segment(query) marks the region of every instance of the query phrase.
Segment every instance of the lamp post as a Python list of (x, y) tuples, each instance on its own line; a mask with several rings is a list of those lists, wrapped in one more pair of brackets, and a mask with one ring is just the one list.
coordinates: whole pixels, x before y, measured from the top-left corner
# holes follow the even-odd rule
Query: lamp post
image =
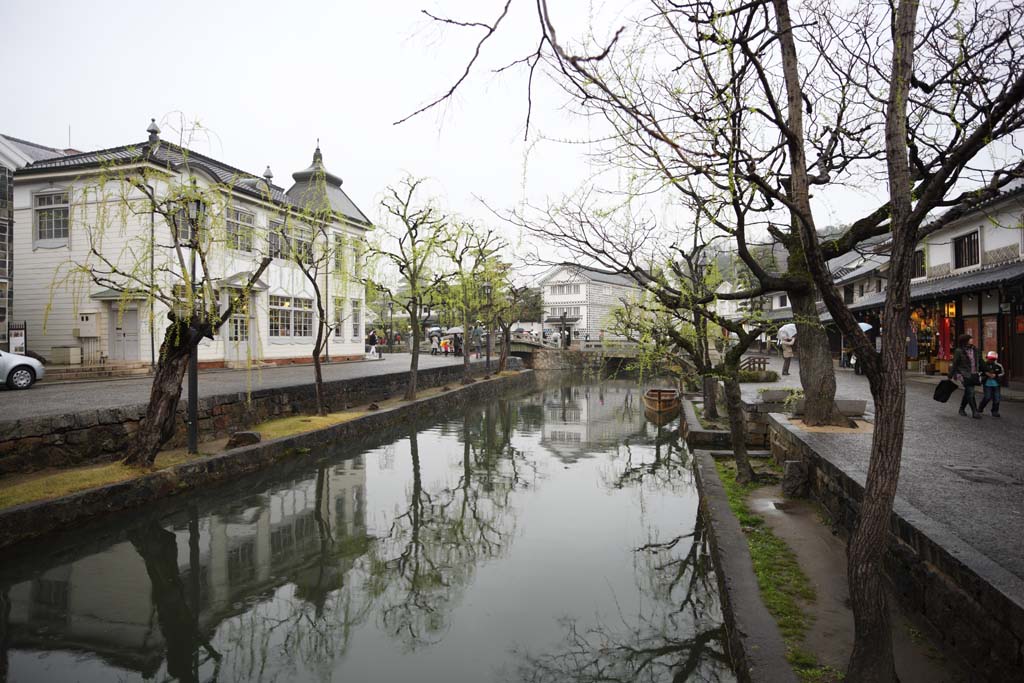
[[(181, 240), (181, 232), (183, 227), (189, 228), (188, 243), (190, 250), (190, 271), (189, 278), (192, 296), (189, 302), (190, 328), (197, 322), (197, 307), (198, 289), (196, 285), (196, 252), (198, 245), (200, 229), (205, 220), (206, 205), (200, 198), (195, 197), (186, 201), (184, 209), (176, 214), (175, 226), (178, 233), (177, 238)], [(198, 454), (198, 344), (193, 344), (190, 337), (189, 342), (191, 347), (187, 372), (188, 399), (187, 408), (187, 447), (189, 454)], [(193, 193), (196, 187), (193, 181)]]
[(485, 368), (489, 373), (491, 366), (491, 346), (493, 323), (492, 316), (491, 316), (493, 307), (492, 294), (493, 289), (491, 282), (485, 282), (482, 286), (488, 302), (488, 313), (487, 318), (488, 326), (487, 330), (486, 357)]
[(393, 353), (394, 330), (393, 323), (393, 318), (394, 300), (389, 298), (388, 302), (389, 318), (389, 337), (388, 341), (389, 351), (389, 355)]

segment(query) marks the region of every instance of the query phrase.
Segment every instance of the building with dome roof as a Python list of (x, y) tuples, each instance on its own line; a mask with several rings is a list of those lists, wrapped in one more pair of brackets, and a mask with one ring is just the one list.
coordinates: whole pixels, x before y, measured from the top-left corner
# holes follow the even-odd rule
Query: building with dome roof
[[(213, 337), (199, 344), (199, 362), (204, 367), (309, 361), (317, 327), (315, 289), (301, 268), (296, 255), (331, 254), (330, 267), (319, 268), (314, 278), (327, 306), (330, 331), (326, 355), (333, 360), (363, 357), (365, 291), (360, 282), (365, 239), (373, 224), (342, 188), (342, 178), (327, 169), (318, 141), (310, 166), (293, 174), (289, 190), (276, 184), (269, 165), (260, 176), (160, 138), (160, 128), (152, 121), (144, 142), (32, 161), (15, 172), (13, 194), (15, 276), (12, 320), (26, 320), (28, 348), (55, 363), (135, 367), (155, 364), (166, 325), (167, 305), (141, 295), (115, 276), (107, 287), (66, 276), (68, 265), (102, 257), (135, 277), (148, 277), (158, 287), (171, 287), (182, 278), (171, 225), (138, 188), (124, 179), (144, 170), (154, 195), (164, 200), (175, 190), (193, 184), (205, 196), (218, 198), (206, 210), (211, 239), (207, 266), (216, 288), (214, 298), (224, 308), (233, 300), (235, 312)], [(250, 289), (245, 287), (264, 257), (271, 263)]]

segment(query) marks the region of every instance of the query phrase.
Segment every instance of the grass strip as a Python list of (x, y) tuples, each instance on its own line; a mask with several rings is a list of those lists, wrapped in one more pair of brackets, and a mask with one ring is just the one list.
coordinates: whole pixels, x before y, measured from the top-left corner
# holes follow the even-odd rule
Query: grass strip
[(757, 483), (740, 484), (735, 481), (735, 465), (727, 461), (715, 460), (716, 468), (725, 489), (730, 508), (738, 520), (747, 539), (752, 562), (762, 599), (779, 626), (786, 648), (786, 657), (800, 680), (806, 683), (828, 683), (842, 680), (842, 674), (833, 668), (820, 665), (814, 655), (803, 648), (803, 641), (811, 625), (811, 620), (801, 607), (801, 602), (814, 602), (816, 598), (814, 589), (800, 567), (795, 555), (785, 542), (774, 534), (763, 519), (747, 506), (747, 496), (762, 485)]

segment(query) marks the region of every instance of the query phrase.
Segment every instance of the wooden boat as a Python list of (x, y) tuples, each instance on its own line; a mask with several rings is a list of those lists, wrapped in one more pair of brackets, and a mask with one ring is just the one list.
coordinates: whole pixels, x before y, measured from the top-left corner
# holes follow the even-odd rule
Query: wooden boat
[(677, 389), (651, 388), (643, 396), (643, 401), (646, 409), (655, 413), (666, 413), (678, 410), (680, 406), (680, 397)]
[(658, 427), (666, 426), (679, 416), (680, 408), (678, 404), (676, 408), (661, 412), (655, 411), (649, 408), (645, 407), (644, 413), (647, 421)]

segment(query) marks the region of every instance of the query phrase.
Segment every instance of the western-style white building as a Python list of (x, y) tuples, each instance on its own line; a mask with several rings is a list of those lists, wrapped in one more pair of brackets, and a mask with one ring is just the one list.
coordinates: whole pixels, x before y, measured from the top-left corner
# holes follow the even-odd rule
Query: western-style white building
[[(208, 247), (207, 263), (221, 311), (232, 297), (242, 297), (232, 317), (213, 338), (200, 344), (199, 360), (205, 367), (308, 360), (312, 351), (317, 318), (313, 286), (296, 263), (294, 254), (320, 254), (330, 246), (333, 265), (321, 268), (317, 279), (327, 307), (331, 330), (327, 355), (333, 359), (362, 357), (364, 346), (364, 288), (358, 282), (366, 233), (373, 226), (342, 188), (342, 179), (326, 170), (318, 145), (309, 167), (294, 174), (290, 190), (275, 185), (269, 166), (261, 177), (162, 139), (154, 121), (144, 142), (31, 162), (14, 175), (14, 319), (27, 321), (28, 349), (58, 364), (155, 364), (167, 322), (167, 305), (137, 290), (177, 292), (183, 281), (171, 225), (140, 190), (124, 179), (148, 169), (153, 195), (162, 201), (192, 183), (198, 194), (219, 198), (207, 208), (209, 224), (219, 231)], [(119, 271), (148, 282), (148, 287), (133, 286), (129, 277), (111, 276), (109, 283), (96, 283), (75, 269), (78, 264), (98, 263), (102, 257)], [(250, 290), (242, 290), (264, 257), (273, 261)], [(314, 209), (321, 218), (316, 230), (300, 218)], [(310, 206), (314, 201), (330, 209)]]
[(561, 331), (563, 323), (574, 339), (589, 338), (596, 341), (603, 334), (605, 339), (622, 338), (610, 331), (613, 310), (639, 298), (641, 289), (630, 277), (576, 264), (564, 263), (554, 267), (541, 277), (538, 283), (542, 290), (542, 300), (545, 328)]

